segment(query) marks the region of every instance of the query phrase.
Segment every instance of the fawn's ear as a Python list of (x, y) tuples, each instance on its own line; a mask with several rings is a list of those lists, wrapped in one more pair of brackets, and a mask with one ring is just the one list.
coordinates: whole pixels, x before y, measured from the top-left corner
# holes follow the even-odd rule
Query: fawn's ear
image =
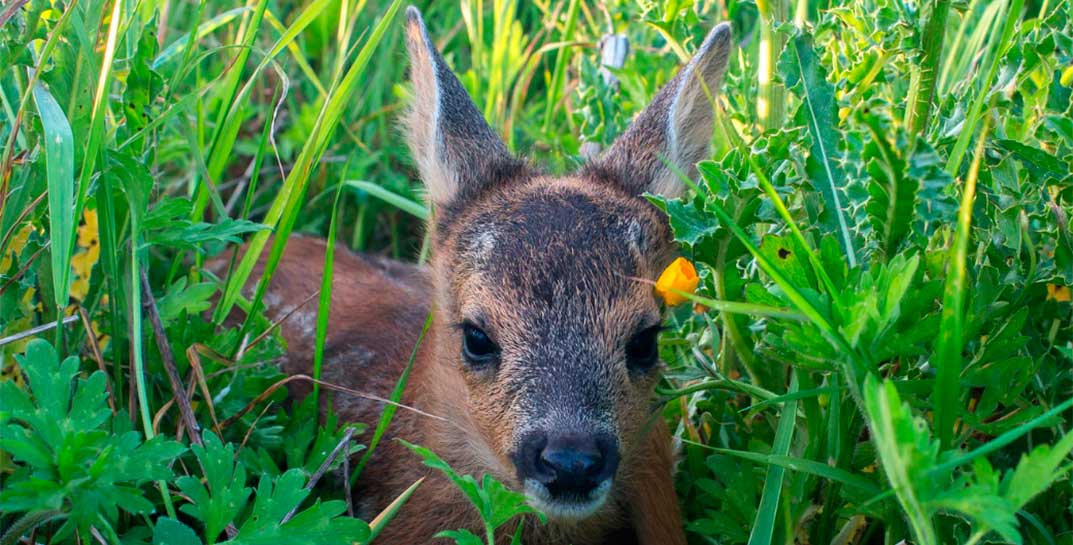
[(675, 169), (689, 177), (695, 175), (695, 163), (708, 157), (713, 131), (714, 105), (711, 99), (717, 94), (728, 63), (731, 46), (731, 31), (729, 23), (721, 23), (712, 29), (692, 59), (657, 95), (652, 102), (633, 122), (629, 129), (619, 137), (594, 166), (611, 176), (633, 193), (639, 195), (645, 192), (672, 197), (679, 195), (684, 188)]
[(407, 47), (410, 59), (413, 90), (412, 102), (404, 122), (410, 149), (432, 202), (438, 206), (446, 206), (459, 197), (476, 191), (486, 184), (490, 184), (508, 177), (522, 163), (511, 155), (504, 144), (488, 125), (464, 88), (431, 41), (419, 10), (412, 6), (407, 9)]

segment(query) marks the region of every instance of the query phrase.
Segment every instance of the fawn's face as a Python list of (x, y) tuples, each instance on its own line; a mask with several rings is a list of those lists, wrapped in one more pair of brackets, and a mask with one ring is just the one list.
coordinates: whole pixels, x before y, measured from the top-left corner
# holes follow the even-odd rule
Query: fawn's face
[(415, 97), (407, 122), (412, 150), (435, 208), (433, 259), (439, 319), (450, 324), (441, 354), (460, 370), (467, 386), (468, 409), (486, 450), (508, 468), (524, 490), (530, 503), (551, 517), (579, 519), (592, 514), (604, 504), (616, 482), (638, 463), (647, 427), (658, 415), (652, 399), (660, 368), (657, 346), (662, 311), (650, 284), (673, 258), (675, 248), (665, 216), (640, 196), (646, 192), (674, 195), (681, 190), (674, 170), (692, 174), (695, 162), (706, 157), (712, 130), (713, 111), (704, 89), (715, 91), (726, 65), (730, 45), (729, 28), (722, 24), (711, 33), (690, 62), (603, 157), (571, 176), (547, 177), (511, 155), (489, 127), (433, 45), (417, 10), (409, 9), (408, 43)]

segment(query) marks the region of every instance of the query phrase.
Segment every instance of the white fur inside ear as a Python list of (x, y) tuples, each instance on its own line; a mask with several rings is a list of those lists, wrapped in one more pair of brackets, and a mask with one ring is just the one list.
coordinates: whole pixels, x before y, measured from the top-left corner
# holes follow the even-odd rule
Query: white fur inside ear
[(404, 120), (412, 155), (416, 163), (427, 193), (432, 202), (441, 205), (449, 202), (458, 189), (457, 179), (451, 175), (443, 161), (443, 136), (440, 129), (441, 113), (441, 87), (432, 44), (422, 21), (418, 17), (408, 23), (408, 43), (411, 61), (411, 78), (413, 85), (413, 95)]
[(714, 127), (716, 97), (729, 60), (730, 46), (730, 26), (724, 23), (714, 28), (690, 62), (682, 69), (666, 119), (666, 156), (662, 158), (675, 168), (664, 167), (652, 182), (649, 191), (666, 197), (677, 197), (686, 189), (679, 176), (690, 176), (694, 171), (695, 163), (704, 159), (708, 153)]

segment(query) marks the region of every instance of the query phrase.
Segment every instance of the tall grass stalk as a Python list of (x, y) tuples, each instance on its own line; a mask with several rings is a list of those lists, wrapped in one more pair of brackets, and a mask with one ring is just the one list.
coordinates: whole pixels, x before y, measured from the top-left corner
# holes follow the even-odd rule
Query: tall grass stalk
[(775, 79), (776, 67), (785, 43), (785, 37), (775, 29), (776, 25), (787, 20), (787, 0), (757, 0), (756, 5), (760, 15), (757, 71), (758, 87), (756, 110), (758, 120), (763, 130), (774, 130), (783, 127), (785, 113), (785, 89)]
[(949, 8), (949, 0), (933, 0), (928, 4), (927, 21), (918, 27), (922, 47), (921, 60), (915, 67), (912, 78), (909, 100), (909, 108), (906, 115), (906, 123), (912, 135), (922, 135), (927, 128), (933, 106), (939, 75), (939, 64), (942, 56), (944, 39)]
[(1009, 8), (1000, 20), (1004, 21), (1001, 34), (994, 36), (989, 51), (989, 57), (988, 68), (982, 81), (974, 96), (956, 142), (949, 156), (946, 168), (947, 172), (954, 176), (958, 174), (965, 154), (980, 118), (984, 103), (988, 100), (992, 91), (992, 87), (1003, 57), (1010, 46), (1016, 28), (1017, 28), (1025, 0), (1009, 0)]
[[(566, 68), (570, 58), (570, 49), (560, 49), (557, 53), (550, 84), (548, 90), (542, 127), (542, 132), (546, 133), (550, 130), (552, 117), (555, 111), (559, 106), (559, 100), (564, 90)], [(575, 27), (578, 17), (578, 6), (581, 0), (571, 0), (567, 9), (564, 29), (561, 35), (561, 42), (569, 42), (573, 40)]]
[(955, 432), (955, 421), (962, 411), (960, 380), (963, 368), (962, 352), (965, 344), (965, 301), (968, 289), (967, 258), (973, 207), (975, 199), (977, 182), (986, 147), (986, 140), (990, 127), (990, 117), (987, 117), (979, 138), (974, 158), (962, 188), (961, 203), (947, 270), (943, 298), (940, 333), (936, 346), (934, 364), (937, 368), (934, 392), (935, 425), (942, 449), (953, 447)]
[(331, 306), (335, 247), (340, 199), (342, 192), (343, 184), (338, 184), (336, 190), (331, 213), (329, 230), (327, 239), (318, 304), (313, 363), (313, 376), (315, 380), (312, 393), (314, 400), (314, 406), (319, 406), (320, 380), (321, 380), (325, 343), (328, 330)]

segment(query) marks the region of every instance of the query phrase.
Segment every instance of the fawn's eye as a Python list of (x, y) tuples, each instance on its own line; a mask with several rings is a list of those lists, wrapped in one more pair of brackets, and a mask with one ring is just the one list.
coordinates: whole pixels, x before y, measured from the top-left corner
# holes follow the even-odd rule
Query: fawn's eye
[(481, 365), (491, 362), (497, 355), (499, 351), (499, 347), (494, 343), (484, 331), (471, 323), (467, 322), (462, 325), (463, 335), (463, 345), (462, 350), (464, 358), (472, 365)]
[(655, 366), (659, 359), (658, 342), (658, 335), (662, 328), (657, 325), (640, 331), (627, 343), (625, 351), (627, 363), (632, 369), (636, 369), (642, 371), (646, 371)]

